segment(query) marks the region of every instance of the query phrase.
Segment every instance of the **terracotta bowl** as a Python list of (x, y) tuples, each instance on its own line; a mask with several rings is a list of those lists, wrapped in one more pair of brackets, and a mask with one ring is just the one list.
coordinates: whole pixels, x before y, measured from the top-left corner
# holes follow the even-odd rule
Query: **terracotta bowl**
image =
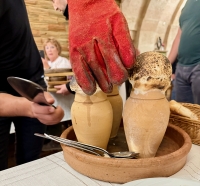
[[(167, 177), (172, 175), (179, 171), (185, 164), (187, 156), (190, 150), (192, 145), (191, 140), (188, 134), (180, 128), (171, 124), (169, 124), (166, 132), (162, 142), (157, 152), (156, 157), (152, 158), (136, 159), (116, 159), (96, 156), (74, 148), (65, 146), (61, 144), (65, 160), (72, 168), (86, 176), (96, 179), (108, 182), (119, 183), (124, 183), (139, 179), (145, 178), (158, 177)], [(123, 151), (127, 149), (127, 145), (125, 142), (125, 136), (123, 132), (123, 128), (121, 126), (121, 134), (118, 134), (118, 141), (116, 138), (116, 142), (112, 141), (108, 144), (108, 150), (111, 151), (112, 147), (109, 147), (111, 144), (115, 144), (117, 151)], [(62, 133), (61, 137), (73, 140), (77, 140), (73, 129), (73, 127), (70, 127)], [(122, 143), (120, 146), (120, 141)]]

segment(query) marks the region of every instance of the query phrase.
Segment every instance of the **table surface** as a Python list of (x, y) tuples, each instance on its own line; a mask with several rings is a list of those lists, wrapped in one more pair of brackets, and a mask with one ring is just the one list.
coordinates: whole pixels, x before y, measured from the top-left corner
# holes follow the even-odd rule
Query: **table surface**
[[(59, 152), (43, 158), (39, 159), (35, 161), (11, 168), (0, 172), (0, 185), (3, 186), (33, 186), (87, 186), (85, 185), (92, 186), (118, 186), (124, 184), (117, 184), (105, 182), (93, 179), (83, 175), (79, 173), (73, 169), (64, 161), (63, 152)], [(192, 148), (188, 155), (186, 164), (180, 171), (170, 177), (178, 178), (182, 178), (191, 180), (200, 181), (200, 146), (192, 145)]]

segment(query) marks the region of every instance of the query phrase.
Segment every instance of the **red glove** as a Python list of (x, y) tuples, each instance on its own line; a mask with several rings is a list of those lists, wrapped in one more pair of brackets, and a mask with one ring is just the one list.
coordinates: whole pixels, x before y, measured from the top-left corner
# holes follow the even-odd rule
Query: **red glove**
[(70, 59), (77, 82), (84, 92), (90, 95), (94, 93), (96, 89), (96, 82), (104, 92), (108, 93), (112, 91), (112, 84), (121, 85), (128, 77), (127, 69), (132, 68), (135, 61), (135, 50), (132, 43), (126, 20), (114, 0), (68, 0), (69, 14), (69, 33), (70, 55)]

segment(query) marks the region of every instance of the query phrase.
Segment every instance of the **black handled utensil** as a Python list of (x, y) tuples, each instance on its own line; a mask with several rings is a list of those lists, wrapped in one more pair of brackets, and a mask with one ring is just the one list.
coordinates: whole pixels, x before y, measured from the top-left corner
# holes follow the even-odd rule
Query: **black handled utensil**
[(44, 96), (44, 91), (42, 87), (36, 83), (33, 82), (29, 80), (17, 77), (8, 77), (7, 80), (14, 90), (15, 90), (22, 96), (28, 99), (28, 100), (32, 101), (41, 105), (45, 105), (52, 106), (55, 108), (57, 108), (53, 105), (49, 104), (46, 100)]

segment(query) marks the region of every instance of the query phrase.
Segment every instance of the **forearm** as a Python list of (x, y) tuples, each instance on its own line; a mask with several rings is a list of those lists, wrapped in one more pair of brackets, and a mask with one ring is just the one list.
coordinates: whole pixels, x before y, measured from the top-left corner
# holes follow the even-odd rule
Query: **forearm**
[(0, 116), (5, 117), (22, 116), (33, 117), (33, 112), (32, 114), (31, 106), (32, 102), (31, 102), (25, 98), (21, 97), (12, 96), (12, 95), (4, 93), (0, 93)]
[(178, 50), (180, 41), (181, 34), (181, 30), (180, 27), (176, 36), (172, 45), (171, 51), (170, 52), (168, 58), (171, 63), (172, 65), (176, 59), (178, 54)]

